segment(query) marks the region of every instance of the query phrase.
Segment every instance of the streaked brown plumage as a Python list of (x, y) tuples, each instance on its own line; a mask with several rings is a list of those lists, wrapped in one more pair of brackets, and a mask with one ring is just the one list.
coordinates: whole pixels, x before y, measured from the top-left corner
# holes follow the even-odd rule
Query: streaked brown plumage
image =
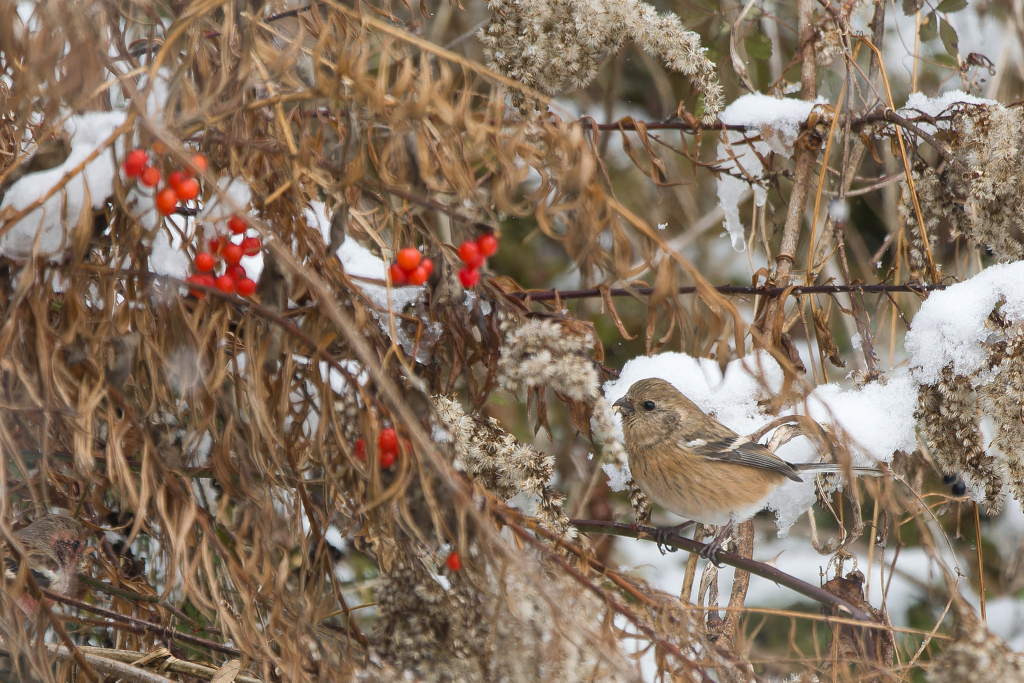
[[(23, 548), (24, 557), (35, 581), (40, 587), (66, 596), (73, 591), (86, 543), (86, 530), (78, 521), (63, 513), (44, 516), (26, 527), (15, 532), (14, 536)], [(8, 551), (5, 560), (5, 579), (11, 581), (15, 579), (19, 570), (19, 561)], [(19, 604), (28, 613), (35, 610), (35, 601), (26, 594), (17, 599)]]
[[(613, 403), (621, 412), (626, 449), (633, 479), (649, 498), (665, 509), (684, 518), (712, 525), (726, 527), (719, 536), (723, 537), (733, 523), (745, 521), (762, 509), (769, 495), (787, 480), (803, 481), (799, 473), (842, 472), (841, 466), (828, 463), (791, 464), (781, 459), (764, 446), (736, 433), (709, 416), (668, 382), (653, 378), (634, 382), (624, 397)], [(854, 468), (859, 472), (878, 476), (880, 471), (866, 468)]]

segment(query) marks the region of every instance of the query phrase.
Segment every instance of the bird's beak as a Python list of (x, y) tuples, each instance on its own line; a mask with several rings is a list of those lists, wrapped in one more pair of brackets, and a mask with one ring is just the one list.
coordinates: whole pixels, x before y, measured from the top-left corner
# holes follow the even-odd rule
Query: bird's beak
[(620, 413), (624, 415), (629, 415), (633, 413), (634, 409), (632, 405), (624, 395), (623, 397), (619, 399), (613, 403), (613, 407), (618, 408)]

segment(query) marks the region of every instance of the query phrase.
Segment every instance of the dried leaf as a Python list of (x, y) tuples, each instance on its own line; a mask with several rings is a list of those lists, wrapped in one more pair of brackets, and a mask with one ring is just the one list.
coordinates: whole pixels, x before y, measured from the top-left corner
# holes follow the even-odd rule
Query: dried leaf
[(828, 322), (825, 310), (821, 308), (814, 309), (813, 317), (816, 339), (821, 352), (825, 355), (834, 366), (841, 368), (846, 368), (846, 363), (840, 356), (840, 351), (834, 341)]

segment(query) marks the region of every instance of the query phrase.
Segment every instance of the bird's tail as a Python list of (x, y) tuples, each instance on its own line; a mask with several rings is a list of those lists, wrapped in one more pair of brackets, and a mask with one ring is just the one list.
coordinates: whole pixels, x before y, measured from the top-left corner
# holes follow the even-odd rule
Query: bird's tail
[[(816, 463), (805, 463), (795, 464), (791, 463), (792, 467), (799, 472), (814, 473), (834, 473), (841, 474), (845, 471), (843, 466), (833, 463), (828, 463), (818, 462)], [(853, 467), (852, 469), (854, 474), (864, 476), (883, 476), (887, 470), (869, 467)]]

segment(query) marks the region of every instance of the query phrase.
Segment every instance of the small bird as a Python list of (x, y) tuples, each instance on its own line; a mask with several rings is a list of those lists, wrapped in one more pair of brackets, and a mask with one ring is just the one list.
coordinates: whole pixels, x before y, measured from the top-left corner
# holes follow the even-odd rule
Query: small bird
[[(84, 526), (68, 515), (60, 513), (44, 516), (26, 527), (15, 532), (14, 536), (21, 546), (30, 571), (38, 586), (62, 595), (68, 595), (74, 590), (77, 573), (81, 564), (87, 536)], [(8, 551), (5, 557), (4, 576), (8, 582), (15, 580), (19, 569), (19, 560)], [(27, 613), (35, 612), (36, 601), (27, 593), (19, 597), (17, 603)]]
[[(761, 510), (770, 494), (788, 480), (802, 482), (801, 473), (843, 473), (843, 467), (829, 463), (794, 464), (784, 461), (763, 445), (736, 433), (708, 415), (667, 381), (654, 378), (635, 382), (624, 396), (612, 404), (620, 412), (631, 474), (640, 489), (657, 504), (676, 515), (723, 529), (700, 555), (717, 563), (716, 556), (734, 523), (743, 522)], [(877, 476), (883, 472), (870, 468), (853, 468), (855, 472)]]

